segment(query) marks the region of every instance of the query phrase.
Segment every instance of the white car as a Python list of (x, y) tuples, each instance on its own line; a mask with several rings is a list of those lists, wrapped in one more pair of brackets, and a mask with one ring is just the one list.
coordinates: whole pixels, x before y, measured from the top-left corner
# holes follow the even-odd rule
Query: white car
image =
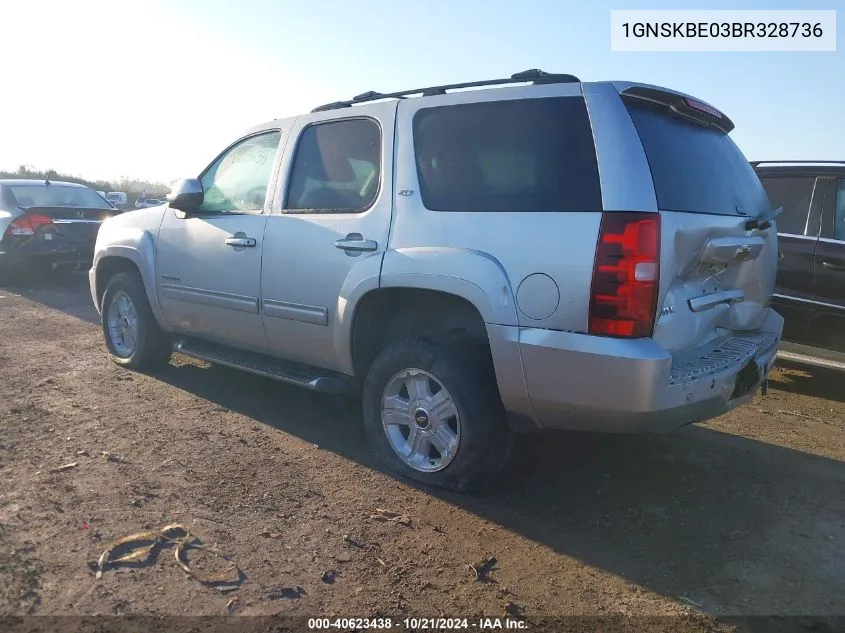
[(126, 193), (121, 191), (114, 191), (110, 192), (107, 192), (104, 197), (116, 207), (126, 205), (128, 201)]
[(152, 198), (139, 199), (135, 201), (135, 208), (139, 209), (157, 206), (167, 203), (166, 199)]

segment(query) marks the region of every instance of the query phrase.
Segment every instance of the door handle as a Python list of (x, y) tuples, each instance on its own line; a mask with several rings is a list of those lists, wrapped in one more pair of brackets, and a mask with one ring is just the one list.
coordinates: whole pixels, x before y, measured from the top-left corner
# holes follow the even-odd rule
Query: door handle
[(845, 271), (845, 263), (840, 263), (828, 261), (822, 261), (822, 266), (831, 270), (840, 271)]
[(225, 244), (234, 247), (255, 247), (257, 243), (255, 238), (247, 237), (230, 237), (225, 239)]
[(378, 243), (374, 240), (364, 239), (362, 235), (358, 233), (351, 233), (344, 238), (336, 240), (335, 247), (345, 251), (366, 252), (376, 251), (378, 247)]
[(777, 256), (777, 260), (781, 262), (784, 258), (784, 254), (782, 250), (778, 250)]

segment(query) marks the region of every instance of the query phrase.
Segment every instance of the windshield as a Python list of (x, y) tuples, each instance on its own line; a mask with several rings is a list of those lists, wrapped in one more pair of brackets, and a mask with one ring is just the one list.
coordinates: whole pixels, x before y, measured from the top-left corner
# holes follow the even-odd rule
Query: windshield
[(715, 128), (702, 126), (674, 115), (664, 107), (642, 102), (630, 101), (626, 103), (642, 143), (652, 175), (658, 206), (661, 210), (726, 215), (745, 215), (755, 217), (770, 210), (767, 196), (756, 174), (740, 150), (728, 135)]
[(19, 206), (26, 208), (35, 207), (71, 207), (101, 209), (112, 209), (109, 203), (94, 190), (83, 187), (73, 187), (65, 185), (52, 184), (48, 185), (44, 184), (31, 185), (9, 185), (10, 189)]

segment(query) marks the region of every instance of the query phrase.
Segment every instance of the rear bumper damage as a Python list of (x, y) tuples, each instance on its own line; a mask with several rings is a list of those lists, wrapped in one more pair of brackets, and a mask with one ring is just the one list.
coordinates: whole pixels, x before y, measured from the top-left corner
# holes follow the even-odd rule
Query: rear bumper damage
[[(782, 317), (770, 309), (764, 324), (753, 332), (730, 332), (707, 345), (684, 355), (672, 356), (651, 339), (617, 339), (538, 329), (521, 329), (510, 339), (518, 342), (530, 415), (538, 428), (620, 433), (661, 432), (719, 416), (749, 401), (764, 383), (774, 363), (783, 325)], [(500, 386), (505, 406), (510, 409), (507, 395), (515, 390)], [(499, 360), (494, 348), (494, 359), (500, 384)], [(518, 402), (517, 407), (525, 410), (523, 403)]]

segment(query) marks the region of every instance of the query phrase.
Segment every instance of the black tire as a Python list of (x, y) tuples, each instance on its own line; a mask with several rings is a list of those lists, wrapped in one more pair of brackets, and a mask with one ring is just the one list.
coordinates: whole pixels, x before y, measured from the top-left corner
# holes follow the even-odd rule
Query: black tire
[[(492, 362), (486, 349), (479, 346), (459, 345), (448, 348), (425, 341), (415, 340), (391, 345), (381, 352), (371, 366), (366, 377), (363, 392), (363, 414), (366, 433), (370, 444), (377, 458), (390, 470), (399, 475), (429, 486), (465, 493), (476, 492), (492, 481), (508, 464), (513, 444), (513, 435), (508, 425), (498, 392)], [(388, 440), (382, 421), (382, 403), (384, 391), (393, 376), (409, 367), (426, 371), (444, 386), (451, 395), (460, 418), (460, 438), (457, 450), (451, 462), (442, 469), (434, 472), (423, 472), (408, 465), (398, 456)]]
[[(101, 304), (101, 319), (104, 338), (111, 360), (117, 364), (132, 369), (153, 369), (168, 362), (172, 354), (172, 341), (169, 335), (160, 328), (151, 310), (142, 281), (138, 274), (126, 273), (117, 273), (108, 280)], [(108, 317), (109, 306), (119, 292), (125, 292), (135, 306), (137, 325), (137, 336), (134, 350), (129, 355), (123, 355), (116, 349), (109, 332)]]

